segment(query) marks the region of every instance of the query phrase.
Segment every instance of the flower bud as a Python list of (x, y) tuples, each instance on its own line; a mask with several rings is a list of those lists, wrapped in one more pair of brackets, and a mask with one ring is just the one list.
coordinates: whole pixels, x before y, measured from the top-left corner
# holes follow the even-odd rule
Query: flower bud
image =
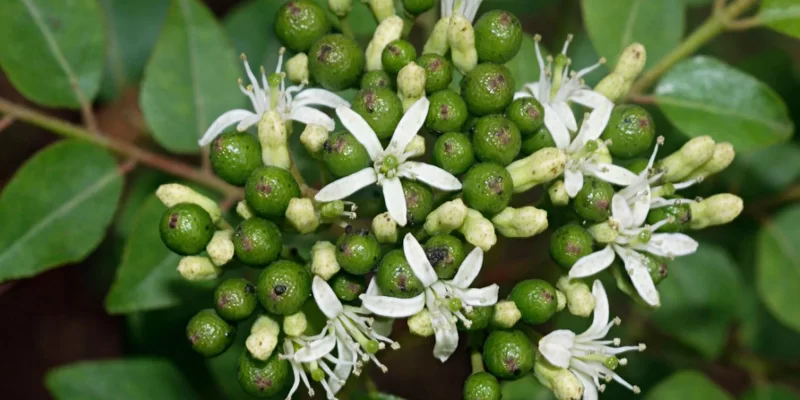
[(304, 333), (308, 326), (307, 318), (304, 312), (298, 311), (297, 313), (285, 316), (283, 322), (283, 331), (289, 336), (296, 337), (300, 336)]
[(566, 297), (567, 305), (570, 313), (574, 315), (586, 318), (591, 315), (595, 307), (595, 299), (589, 286), (581, 280), (575, 279), (571, 279), (567, 276), (562, 276), (557, 283), (557, 288), (562, 291)]
[(589, 233), (590, 233), (595, 241), (601, 244), (611, 243), (615, 241), (619, 233), (611, 224), (609, 221), (606, 221), (592, 226), (588, 228)]
[(550, 389), (558, 400), (580, 400), (583, 398), (584, 388), (580, 380), (571, 372), (567, 369), (560, 368), (552, 365), (542, 357), (539, 357), (534, 365), (534, 374), (543, 385)]
[(548, 189), (548, 193), (550, 197), (551, 203), (556, 206), (565, 206), (568, 204), (570, 199), (566, 191), (565, 185), (563, 180), (556, 180)]
[(566, 296), (562, 291), (558, 290), (556, 290), (557, 304), (557, 311), (561, 311), (565, 308), (567, 304), (567, 300)]
[(313, 155), (318, 155), (323, 148), (324, 144), (329, 138), (329, 132), (325, 127), (315, 124), (307, 124), (300, 136), (300, 140), (308, 152)]
[(425, 154), (425, 139), (420, 135), (415, 135), (411, 142), (407, 146), (405, 152), (412, 158), (421, 156)]
[(296, 228), (299, 233), (306, 234), (314, 232), (320, 224), (320, 219), (315, 209), (313, 201), (307, 198), (291, 198), (285, 216), (290, 223)]
[(247, 338), (245, 344), (247, 349), (253, 357), (262, 360), (267, 360), (272, 354), (277, 344), (280, 327), (276, 322), (267, 316), (261, 315), (252, 326), (250, 334)]
[(635, 80), (644, 68), (647, 59), (644, 45), (637, 43), (633, 43), (624, 49), (618, 60), (614, 70), (614, 72), (623, 76), (626, 81), (631, 82)]
[(469, 243), (477, 247), (481, 248), (484, 252), (488, 251), (496, 244), (497, 240), (493, 224), (479, 212), (475, 210), (469, 209), (463, 224), (459, 229), (462, 234)]
[(247, 204), (245, 200), (241, 200), (243, 201), (238, 202), (236, 207), (236, 211), (238, 215), (244, 219), (248, 219), (254, 216), (254, 214), (250, 208)]
[(203, 208), (215, 223), (221, 218), (221, 210), (217, 203), (205, 196), (200, 194), (187, 186), (175, 183), (160, 185), (155, 194), (165, 206), (170, 207), (180, 203), (190, 203), (195, 204)]
[(463, 225), (467, 215), (468, 209), (461, 199), (456, 199), (451, 201), (445, 202), (427, 216), (424, 226), (425, 231), (432, 235), (437, 234), (448, 233), (459, 228)]
[(448, 43), (451, 49), (451, 56), (453, 63), (462, 74), (466, 74), (474, 68), (477, 64), (478, 59), (475, 47), (475, 37), (474, 30), (470, 21), (462, 15), (456, 14), (451, 17), (448, 29)]
[(285, 125), (280, 115), (277, 111), (272, 110), (266, 112), (258, 124), (258, 134), (259, 140), (262, 146), (262, 159), (264, 164), (289, 169), (291, 165), (291, 161), (288, 149), (288, 133)]
[(704, 178), (720, 172), (729, 166), (735, 158), (735, 151), (732, 145), (726, 142), (727, 143), (716, 143), (714, 149), (711, 159), (710, 159), (693, 171), (686, 179)]
[(382, 54), (385, 47), (391, 42), (401, 38), (404, 24), (403, 19), (395, 15), (391, 15), (381, 21), (375, 32), (373, 37), (368, 46), (366, 52), (366, 71), (377, 71), (383, 69), (382, 62)]
[(449, 37), (448, 33), (450, 24), (450, 17), (446, 17), (439, 20), (435, 25), (433, 30), (429, 36), (427, 41), (424, 46), (422, 54), (437, 54), (443, 56), (446, 54), (449, 48)]
[(216, 231), (206, 247), (206, 250), (211, 261), (217, 266), (222, 266), (231, 260), (234, 255), (234, 245), (232, 241), (232, 230), (228, 229)]
[(314, 274), (319, 276), (327, 281), (341, 269), (336, 259), (335, 247), (332, 243), (324, 241), (320, 241), (315, 243), (311, 250), (311, 272)]
[(381, 23), (387, 18), (395, 15), (395, 6), (393, 0), (367, 0), (368, 3), (377, 21)]
[(381, 243), (385, 244), (388, 243), (396, 243), (398, 238), (398, 233), (397, 224), (387, 211), (375, 217), (372, 222), (372, 232), (380, 244)]
[(423, 337), (427, 337), (434, 334), (434, 330), (433, 330), (429, 312), (427, 309), (423, 309), (422, 311), (414, 315), (407, 320), (409, 330), (412, 334)]
[(631, 86), (631, 82), (626, 80), (622, 74), (613, 71), (604, 78), (595, 86), (594, 91), (606, 97), (613, 102), (615, 102), (623, 97), (629, 90)]
[(260, 315), (256, 320), (251, 327), (251, 333), (262, 330), (266, 330), (276, 335), (280, 334), (280, 325), (273, 319), (267, 315)]
[(551, 181), (561, 176), (564, 170), (568, 157), (564, 151), (556, 148), (543, 148), (524, 158), (513, 162), (506, 167), (507, 170), (511, 175), (514, 187), (514, 193), (518, 193), (526, 191), (537, 185)]
[(425, 69), (421, 67), (414, 62), (410, 62), (399, 71), (397, 81), (398, 93), (403, 103), (404, 112), (408, 110), (414, 103), (425, 95), (426, 74)]
[(666, 157), (658, 163), (658, 168), (665, 169), (665, 173), (662, 179), (666, 182), (678, 182), (683, 180), (693, 171), (711, 159), (716, 145), (710, 136), (700, 136), (690, 140), (677, 151)]
[(178, 267), (178, 272), (186, 279), (190, 281), (210, 280), (215, 279), (221, 275), (222, 270), (213, 264), (209, 258), (204, 256), (185, 256), (180, 261)]
[(521, 318), (521, 314), (515, 303), (509, 300), (503, 300), (497, 302), (494, 306), (492, 321), (492, 325), (502, 328), (511, 329)]
[(737, 217), (743, 211), (743, 202), (741, 198), (735, 195), (727, 193), (715, 195), (698, 202), (689, 203), (692, 217), (690, 228), (695, 230), (718, 225), (727, 224)]
[(339, 17), (345, 17), (349, 14), (352, 9), (353, 0), (328, 0), (328, 6), (332, 13)]
[(286, 61), (286, 70), (289, 80), (296, 83), (308, 82), (309, 78), (308, 56), (304, 53), (299, 53)]
[(497, 230), (505, 237), (514, 238), (524, 238), (531, 237), (538, 234), (547, 229), (548, 225), (547, 212), (536, 208), (532, 206), (529, 206), (516, 209), (511, 207), (506, 208), (492, 218), (492, 222)]

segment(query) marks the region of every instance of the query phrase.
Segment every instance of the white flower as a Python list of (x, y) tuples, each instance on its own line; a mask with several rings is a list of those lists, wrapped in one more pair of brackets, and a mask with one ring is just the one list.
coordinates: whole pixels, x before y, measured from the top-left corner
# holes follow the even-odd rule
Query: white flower
[(241, 57), (250, 83), (247, 87), (243, 87), (241, 78), (239, 84), (240, 91), (249, 98), (255, 112), (242, 109), (233, 109), (222, 114), (214, 121), (198, 142), (202, 146), (208, 145), (229, 126), (236, 123), (238, 131), (244, 131), (261, 120), (268, 111), (277, 111), (285, 122), (291, 120), (307, 124), (315, 124), (323, 126), (330, 132), (335, 128), (335, 121), (323, 112), (310, 107), (312, 105), (318, 105), (332, 108), (341, 107), (349, 107), (349, 103), (334, 93), (323, 89), (312, 88), (304, 89), (305, 84), (285, 88), (285, 73), (281, 72), (285, 49), (281, 48), (278, 62), (275, 73), (268, 78), (263, 67), (261, 67), (261, 86), (252, 71), (243, 53)]
[(448, 191), (460, 190), (462, 186), (458, 179), (444, 170), (435, 166), (419, 162), (406, 160), (413, 155), (405, 150), (422, 126), (427, 116), (429, 105), (428, 99), (423, 97), (412, 105), (400, 121), (387, 148), (383, 149), (375, 132), (359, 114), (347, 107), (338, 107), (336, 112), (345, 128), (365, 147), (374, 165), (328, 184), (316, 194), (315, 199), (321, 202), (328, 202), (343, 199), (361, 189), (375, 183), (382, 186), (386, 207), (391, 217), (401, 226), (405, 226), (407, 222), (407, 205), (400, 178), (419, 180), (438, 189)]
[[(607, 124), (614, 105), (611, 100), (587, 87), (581, 78), (601, 65), (605, 62), (602, 58), (598, 63), (575, 72), (569, 72), (569, 59), (565, 56), (572, 36), (570, 35), (564, 45), (561, 54), (557, 56), (554, 72), (553, 58), (549, 57), (546, 66), (539, 47), (540, 35), (535, 35), (535, 47), (540, 73), (538, 82), (524, 84), (524, 90), (516, 93), (514, 98), (527, 97), (534, 97), (541, 103), (545, 111), (544, 122), (558, 148), (565, 149), (570, 146), (570, 136), (569, 131), (577, 131), (577, 124), (568, 102), (574, 102), (594, 110), (589, 119), (590, 124), (601, 132)], [(582, 147), (585, 141), (573, 145)]]
[(361, 296), (363, 307), (375, 314), (393, 318), (403, 318), (412, 316), (427, 308), (435, 335), (436, 343), (432, 354), (444, 363), (455, 350), (459, 341), (456, 323), (459, 319), (467, 326), (471, 326), (471, 321), (465, 317), (461, 310), (468, 311), (477, 306), (493, 306), (497, 301), (499, 287), (495, 284), (479, 289), (470, 289), (469, 287), (480, 272), (483, 260), (483, 251), (479, 248), (473, 249), (462, 263), (455, 277), (450, 281), (440, 280), (431, 265), (422, 247), (411, 234), (406, 234), (403, 244), (405, 257), (415, 275), (422, 283), (425, 289), (420, 295), (407, 299), (366, 294)]
[(637, 346), (617, 347), (620, 343), (620, 339), (604, 340), (611, 327), (621, 323), (620, 318), (615, 318), (609, 322), (609, 305), (605, 290), (600, 280), (595, 280), (592, 290), (596, 303), (592, 325), (584, 332), (577, 335), (569, 330), (557, 330), (542, 338), (539, 342), (538, 349), (548, 362), (558, 367), (568, 369), (582, 382), (584, 389), (583, 400), (598, 400), (598, 391), (603, 392), (606, 384), (600, 383), (601, 379), (606, 382), (615, 381), (638, 394), (641, 390), (636, 386), (632, 386), (612, 370), (618, 365), (627, 365), (627, 359), (617, 359), (617, 355), (630, 351), (644, 351), (646, 347), (643, 343)]
[(461, 15), (471, 22), (473, 21), (483, 0), (442, 0), (441, 5), (441, 14), (442, 18), (447, 18), (454, 14)]
[(304, 336), (296, 337), (288, 336), (284, 339), (283, 352), (280, 357), (289, 361), (293, 371), (294, 381), (286, 400), (291, 400), (301, 381), (308, 390), (309, 396), (314, 396), (314, 391), (311, 387), (306, 371), (310, 372), (313, 379), (319, 381), (326, 392), (328, 399), (335, 399), (335, 395), (345, 383), (351, 373), (354, 363), (333, 356), (330, 354), (337, 345), (335, 337), (327, 335), (328, 327), (326, 326), (320, 334), (309, 337)]

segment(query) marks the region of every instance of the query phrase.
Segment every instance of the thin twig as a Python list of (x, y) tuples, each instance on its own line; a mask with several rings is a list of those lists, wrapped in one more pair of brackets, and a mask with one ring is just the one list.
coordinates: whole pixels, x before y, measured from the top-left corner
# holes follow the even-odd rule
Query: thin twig
[(10, 126), (14, 121), (14, 117), (10, 115), (7, 115), (1, 119), (0, 120), (0, 132), (1, 132)]
[(657, 99), (655, 96), (647, 95), (636, 94), (629, 96), (629, 100), (636, 103), (643, 104), (653, 104), (657, 103)]

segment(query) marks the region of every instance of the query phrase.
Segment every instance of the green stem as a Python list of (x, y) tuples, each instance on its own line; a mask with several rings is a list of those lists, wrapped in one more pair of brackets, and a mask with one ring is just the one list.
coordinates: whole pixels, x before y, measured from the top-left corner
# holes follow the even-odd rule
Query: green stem
[(347, 16), (343, 16), (345, 17), (339, 17), (340, 23), (340, 27), (342, 34), (350, 38), (355, 39), (355, 35), (350, 25), (349, 20)]
[(483, 362), (482, 355), (478, 350), (473, 350), (470, 357), (471, 365), (473, 374), (484, 371), (484, 367)]

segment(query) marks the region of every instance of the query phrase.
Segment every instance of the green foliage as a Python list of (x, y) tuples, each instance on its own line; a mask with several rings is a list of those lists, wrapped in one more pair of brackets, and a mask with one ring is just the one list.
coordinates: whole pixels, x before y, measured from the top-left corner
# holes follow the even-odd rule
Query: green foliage
[(757, 386), (750, 390), (741, 397), (741, 400), (795, 400), (800, 399), (800, 396), (794, 391), (786, 387), (778, 385), (771, 385), (769, 386)]
[(761, 22), (775, 30), (795, 38), (800, 38), (800, 3), (795, 0), (762, 0), (758, 16)]
[[(523, 88), (525, 84), (530, 83), (537, 82), (539, 78), (540, 73), (535, 51), (535, 44), (532, 36), (528, 34), (524, 34), (520, 50), (512, 60), (505, 64), (514, 78), (516, 85), (515, 90), (519, 91)], [(550, 53), (540, 44), (540, 49), (544, 58)]]
[(797, 296), (800, 291), (800, 242), (800, 206), (796, 205), (776, 215), (774, 219), (765, 223), (758, 234), (758, 245), (756, 266), (757, 270), (757, 284), (760, 297), (773, 315), (780, 321), (800, 332), (800, 311), (797, 307)]
[(673, 400), (677, 399), (688, 400), (731, 400), (731, 397), (715, 384), (709, 380), (707, 376), (697, 371), (679, 371), (661, 382), (661, 383), (649, 391), (645, 397), (646, 400)]
[(532, 375), (529, 375), (514, 381), (505, 381), (501, 383), (502, 396), (501, 400), (551, 400), (555, 399), (553, 393), (544, 386)]

